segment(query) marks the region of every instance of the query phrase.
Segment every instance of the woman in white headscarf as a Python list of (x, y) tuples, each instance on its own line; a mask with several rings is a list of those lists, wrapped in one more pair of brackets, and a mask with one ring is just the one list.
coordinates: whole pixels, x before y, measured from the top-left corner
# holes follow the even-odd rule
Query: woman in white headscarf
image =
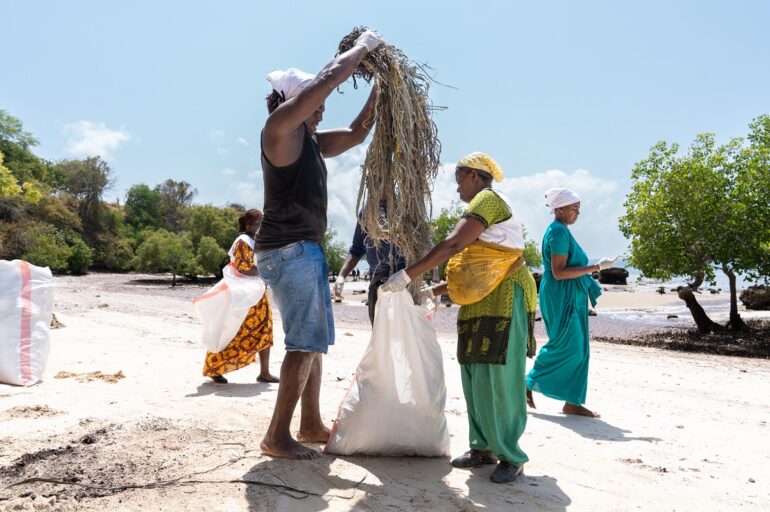
[(585, 407), (589, 359), (588, 300), (594, 305), (602, 289), (591, 276), (593, 272), (612, 266), (613, 260), (604, 259), (594, 265), (588, 265), (588, 257), (569, 231), (568, 226), (575, 223), (580, 213), (580, 199), (576, 193), (566, 188), (554, 188), (546, 192), (546, 204), (555, 216), (544, 235), (542, 245), (543, 265), (544, 269), (539, 289), (539, 303), (549, 341), (542, 347), (526, 380), (528, 406), (535, 408), (532, 391), (537, 391), (552, 398), (565, 401), (563, 413), (595, 417), (600, 415)]

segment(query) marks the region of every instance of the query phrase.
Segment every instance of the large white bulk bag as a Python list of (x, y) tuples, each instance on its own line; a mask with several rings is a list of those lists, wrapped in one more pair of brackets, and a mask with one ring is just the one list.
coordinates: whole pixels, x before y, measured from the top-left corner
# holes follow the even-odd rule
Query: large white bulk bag
[(378, 298), (370, 343), (358, 367), (351, 387), (340, 405), (338, 417), (324, 451), (331, 453), (346, 455), (358, 453), (398, 456), (445, 456), (449, 454), (449, 436), (445, 413), (446, 392), (442, 354), (431, 321), (425, 317), (425, 310), (414, 305), (412, 297), (407, 291), (393, 293), (378, 291)]
[(17, 385), (30, 386), (38, 382), (44, 373), (50, 350), (50, 327), (52, 316), (54, 282), (49, 268), (41, 268), (21, 260), (6, 261), (0, 259), (0, 382)]
[(207, 292), (193, 300), (195, 313), (202, 325), (202, 344), (210, 352), (216, 353), (224, 350), (237, 333), (251, 308), (260, 301), (266, 290), (266, 286), (263, 280), (257, 276), (249, 276), (239, 273), (232, 263), (223, 268), (223, 279), (213, 286)]

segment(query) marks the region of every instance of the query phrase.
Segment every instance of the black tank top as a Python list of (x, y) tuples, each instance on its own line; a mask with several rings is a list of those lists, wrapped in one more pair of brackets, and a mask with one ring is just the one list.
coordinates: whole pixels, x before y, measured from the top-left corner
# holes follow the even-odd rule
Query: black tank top
[(299, 158), (292, 164), (282, 167), (275, 167), (269, 161), (261, 147), (261, 158), (264, 182), (264, 214), (260, 228), (255, 238), (255, 250), (262, 251), (276, 249), (297, 241), (321, 242), (327, 226), (327, 170), (319, 147), (307, 128), (303, 124), (304, 134), (303, 145)]

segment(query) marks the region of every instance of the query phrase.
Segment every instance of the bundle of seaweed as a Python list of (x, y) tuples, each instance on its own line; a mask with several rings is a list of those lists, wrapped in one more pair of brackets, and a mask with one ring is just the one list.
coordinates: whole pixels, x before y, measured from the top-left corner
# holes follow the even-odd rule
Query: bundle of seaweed
[[(354, 87), (358, 78), (370, 83), (375, 79), (379, 89), (375, 109), (375, 129), (363, 166), (356, 211), (363, 209), (362, 225), (376, 244), (386, 239), (400, 248), (408, 265), (425, 255), (431, 246), (430, 214), (432, 186), (439, 168), (440, 144), (432, 117), (433, 106), (428, 96), (431, 79), (427, 74), (424, 66), (411, 62), (403, 52), (391, 45), (384, 44), (368, 54), (353, 74)], [(358, 27), (342, 39), (337, 50), (342, 53), (350, 49), (365, 27)], [(388, 204), (386, 220), (382, 218), (379, 206), (381, 198), (386, 198)]]

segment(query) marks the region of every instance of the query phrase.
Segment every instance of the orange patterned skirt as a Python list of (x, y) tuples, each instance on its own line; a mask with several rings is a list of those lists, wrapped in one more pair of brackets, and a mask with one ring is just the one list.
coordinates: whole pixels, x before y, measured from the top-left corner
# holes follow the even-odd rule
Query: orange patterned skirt
[(270, 348), (273, 344), (273, 327), (271, 310), (266, 293), (261, 300), (250, 309), (237, 334), (223, 351), (216, 353), (207, 353), (203, 370), (203, 375), (209, 377), (220, 375), (237, 370), (254, 362), (257, 352)]

